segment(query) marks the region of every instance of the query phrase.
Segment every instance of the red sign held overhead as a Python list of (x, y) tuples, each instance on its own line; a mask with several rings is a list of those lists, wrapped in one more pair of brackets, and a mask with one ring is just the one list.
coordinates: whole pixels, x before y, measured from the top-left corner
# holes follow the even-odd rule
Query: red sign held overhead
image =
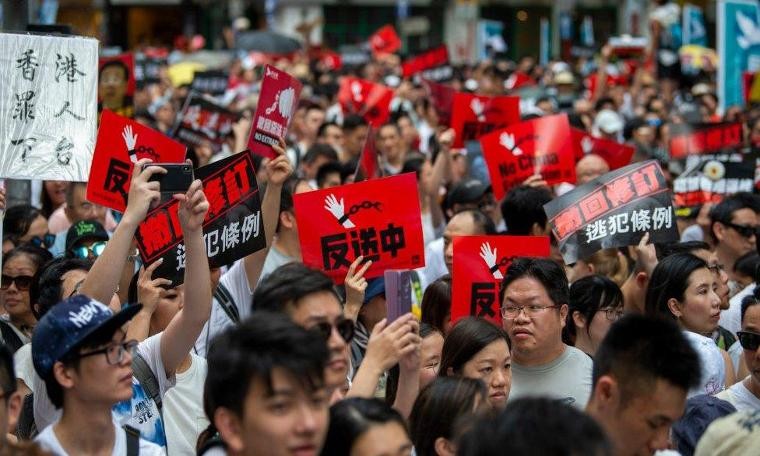
[(520, 121), (519, 97), (507, 96), (489, 97), (463, 93), (456, 93), (453, 98), (451, 114), (451, 126), (456, 132), (456, 137), (453, 146), (458, 148), (463, 147), (466, 141), (476, 140), (493, 131), (516, 123)]
[(401, 48), (402, 43), (394, 27), (390, 24), (382, 27), (375, 32), (369, 39), (370, 46), (374, 54), (392, 54)]
[(344, 77), (341, 81), (338, 95), (338, 99), (345, 113), (355, 113), (362, 116), (370, 124), (379, 126), (387, 122), (390, 114), (390, 104), (393, 98), (393, 91), (389, 88), (383, 85), (360, 79), (351, 77)]
[(103, 111), (92, 162), (87, 188), (87, 198), (90, 202), (102, 205), (122, 212), (126, 209), (127, 197), (129, 190), (133, 166), (139, 159), (148, 158), (157, 163), (180, 163), (184, 161), (186, 153), (186, 147), (162, 134), (133, 120), (117, 115), (107, 109)]
[(743, 145), (743, 133), (741, 121), (732, 123), (706, 124), (689, 125), (685, 124), (672, 126), (669, 147), (672, 159), (682, 159), (690, 155), (697, 155), (716, 152), (723, 150), (740, 149)]
[(290, 75), (267, 64), (264, 73), (257, 109), (253, 119), (252, 127), (248, 141), (248, 147), (253, 153), (270, 159), (276, 156), (271, 146), (278, 143), (278, 139), (285, 136), (292, 117), (296, 109), (302, 86), (300, 82)]
[(448, 64), (449, 60), (448, 49), (446, 45), (443, 45), (411, 58), (402, 63), (402, 76), (406, 78), (428, 69), (434, 68)]
[(453, 238), (453, 270), (451, 320), (452, 324), (462, 318), (470, 316), (483, 317), (501, 326), (502, 320), (500, 311), (499, 292), (501, 282), (509, 265), (516, 257), (548, 257), (550, 253), (549, 236), (500, 236), (459, 236)]
[(417, 184), (414, 172), (390, 177), (377, 179), (294, 195), (294, 204), (304, 264), (323, 270), (337, 283), (343, 283), (349, 265), (360, 255), (374, 262), (364, 277), (369, 278), (381, 276), (386, 269), (414, 269), (424, 266), (424, 247)]
[(576, 161), (589, 154), (594, 154), (599, 156), (605, 160), (611, 171), (620, 168), (629, 164), (634, 153), (633, 147), (610, 140), (594, 137), (584, 131), (576, 129), (571, 129), (573, 141), (576, 149)]
[(576, 179), (575, 172), (575, 152), (567, 116), (563, 114), (538, 118), (516, 124), (485, 136), (480, 141), (483, 154), (488, 166), (495, 198), (499, 201), (512, 188), (520, 184), (534, 174), (540, 174), (550, 186), (563, 182), (574, 183)]

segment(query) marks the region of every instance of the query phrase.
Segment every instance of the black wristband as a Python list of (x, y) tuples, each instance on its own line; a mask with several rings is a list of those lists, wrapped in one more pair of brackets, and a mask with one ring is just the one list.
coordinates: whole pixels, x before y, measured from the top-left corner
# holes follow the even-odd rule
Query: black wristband
[(500, 265), (496, 264), (490, 268), (490, 271), (492, 274), (497, 272), (499, 270), (499, 266)]
[(348, 215), (345, 214), (339, 218), (338, 221), (342, 224), (348, 220)]

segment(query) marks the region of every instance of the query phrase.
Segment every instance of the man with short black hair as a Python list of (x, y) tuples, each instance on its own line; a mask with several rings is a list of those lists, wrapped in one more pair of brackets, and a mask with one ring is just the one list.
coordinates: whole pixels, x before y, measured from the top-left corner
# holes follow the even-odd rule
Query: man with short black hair
[(736, 383), (727, 389), (715, 395), (731, 403), (740, 411), (751, 411), (760, 410), (760, 301), (754, 296), (746, 296), (743, 301), (741, 307), (741, 330), (737, 334), (749, 375), (744, 379)]
[(367, 140), (369, 129), (367, 122), (360, 116), (355, 114), (351, 114), (346, 116), (343, 122), (344, 146), (344, 154), (341, 158), (341, 162), (347, 162), (353, 159), (358, 159), (363, 149), (364, 145)]
[(569, 292), (568, 282), (563, 269), (553, 260), (538, 258), (518, 258), (513, 261), (507, 269), (501, 288), (500, 296), (503, 324), (512, 342), (512, 372), (513, 380), (509, 400), (527, 396), (544, 396), (553, 397), (582, 409), (586, 406), (591, 390), (592, 359), (581, 351), (562, 342), (562, 333), (568, 312)]
[(313, 185), (313, 180), (316, 179), (318, 169), (324, 164), (338, 161), (338, 155), (334, 149), (330, 145), (322, 143), (316, 143), (310, 147), (303, 158), (302, 165), (303, 174), (301, 175)]
[(670, 426), (683, 415), (687, 392), (698, 384), (701, 374), (699, 357), (679, 328), (672, 322), (663, 319), (637, 315), (627, 315), (614, 323), (595, 354), (593, 374), (593, 391), (586, 410), (605, 430), (613, 443), (616, 456), (652, 455), (655, 451), (668, 449)]
[(378, 129), (375, 146), (379, 155), (383, 160), (382, 166), (386, 175), (394, 175), (399, 174), (403, 166), (406, 155), (406, 151), (402, 145), (401, 132), (399, 127), (393, 123), (386, 123)]
[(331, 146), (336, 153), (340, 156), (343, 155), (344, 139), (343, 131), (339, 125), (334, 122), (326, 122), (319, 126), (317, 134), (317, 144), (323, 144)]
[(344, 170), (343, 166), (337, 162), (328, 162), (319, 167), (316, 176), (317, 189), (323, 189), (336, 187), (342, 184), (341, 176)]
[(552, 200), (552, 196), (548, 188), (522, 185), (514, 188), (507, 194), (501, 204), (501, 212), (509, 235), (546, 235), (550, 232), (543, 206)]

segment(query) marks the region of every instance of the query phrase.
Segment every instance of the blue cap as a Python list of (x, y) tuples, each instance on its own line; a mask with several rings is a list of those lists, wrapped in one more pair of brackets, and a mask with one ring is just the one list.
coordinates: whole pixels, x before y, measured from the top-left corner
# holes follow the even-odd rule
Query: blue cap
[(377, 296), (385, 294), (385, 284), (384, 277), (380, 277), (369, 280), (365, 293), (363, 304), (367, 304), (371, 299)]
[(32, 338), (32, 356), (34, 368), (40, 377), (44, 379), (48, 378), (52, 372), (54, 363), (62, 358), (78, 347), (89, 338), (97, 334), (111, 335), (133, 317), (141, 309), (142, 305), (131, 305), (122, 309), (119, 313), (115, 314), (105, 305), (84, 295), (76, 295), (62, 301), (51, 308), (40, 320), (34, 330)]
[(672, 425), (672, 438), (677, 450), (684, 455), (693, 454), (699, 441), (706, 430), (713, 421), (736, 412), (736, 408), (730, 403), (713, 396), (707, 395), (699, 395), (691, 397), (687, 400), (683, 416)]

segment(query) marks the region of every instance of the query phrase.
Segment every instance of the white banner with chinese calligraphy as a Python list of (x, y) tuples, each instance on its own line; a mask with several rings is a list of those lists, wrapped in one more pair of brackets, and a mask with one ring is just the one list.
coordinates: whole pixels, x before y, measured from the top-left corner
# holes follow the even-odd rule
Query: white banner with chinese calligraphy
[(0, 33), (0, 177), (76, 181), (87, 181), (95, 143), (97, 117), (98, 40), (79, 37), (59, 37)]
[(637, 244), (645, 233), (650, 233), (650, 242), (669, 242), (678, 241), (679, 237), (673, 210), (672, 195), (668, 188), (665, 177), (658, 163), (653, 160), (627, 166), (601, 176), (547, 203), (544, 207), (554, 235), (559, 242), (560, 250), (566, 264), (573, 264), (579, 259), (587, 258), (598, 250)]

